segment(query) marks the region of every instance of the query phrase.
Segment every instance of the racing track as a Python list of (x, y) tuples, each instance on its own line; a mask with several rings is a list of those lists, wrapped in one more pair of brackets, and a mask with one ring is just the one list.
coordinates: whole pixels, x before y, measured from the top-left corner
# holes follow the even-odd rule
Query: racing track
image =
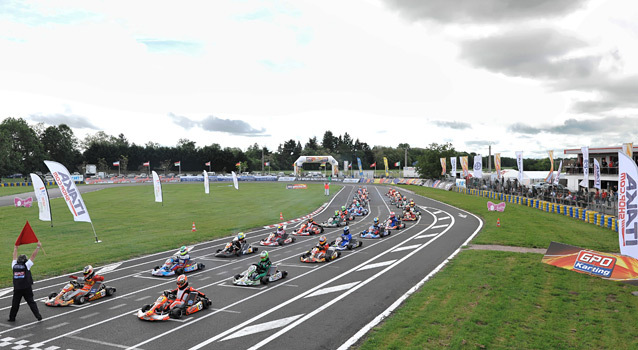
[[(26, 305), (22, 305), (15, 324), (8, 323), (4, 317), (0, 321), (0, 347), (8, 349), (73, 349), (88, 348), (111, 349), (284, 349), (337, 349), (345, 343), (357, 340), (352, 337), (441, 264), (482, 227), (482, 222), (473, 215), (439, 202), (414, 195), (422, 213), (419, 221), (407, 222), (407, 227), (379, 240), (365, 240), (362, 248), (342, 252), (342, 257), (332, 262), (321, 264), (306, 264), (299, 262), (299, 256), (317, 242), (318, 236), (297, 237), (297, 242), (283, 247), (266, 247), (274, 264), (289, 272), (288, 277), (265, 286), (251, 287), (236, 287), (229, 282), (231, 276), (244, 270), (259, 258), (256, 254), (230, 259), (214, 258), (213, 253), (228, 241), (229, 237), (196, 245), (191, 254), (192, 259), (205, 263), (206, 269), (189, 275), (189, 284), (210, 296), (212, 307), (181, 319), (164, 322), (144, 322), (133, 316), (142, 305), (153, 302), (165, 289), (174, 288), (175, 278), (152, 277), (149, 271), (173, 252), (163, 252), (103, 267), (106, 284), (117, 288), (115, 295), (87, 304), (62, 308), (39, 306), (45, 320), (37, 322)], [(388, 187), (369, 186), (371, 214), (358, 218), (350, 226), (353, 236), (371, 224), (373, 216), (384, 218), (394, 209), (384, 194)], [(343, 204), (350, 201), (357, 186), (345, 185), (322, 213), (316, 215), (315, 220), (321, 222)], [(36, 282), (33, 290), (37, 300), (60, 290), (68, 278), (61, 276)], [(0, 308), (6, 317), (11, 301), (11, 289), (0, 290)], [(248, 241), (255, 242), (264, 237), (272, 230), (258, 229), (247, 233)], [(341, 227), (324, 232), (330, 241), (341, 234)]]

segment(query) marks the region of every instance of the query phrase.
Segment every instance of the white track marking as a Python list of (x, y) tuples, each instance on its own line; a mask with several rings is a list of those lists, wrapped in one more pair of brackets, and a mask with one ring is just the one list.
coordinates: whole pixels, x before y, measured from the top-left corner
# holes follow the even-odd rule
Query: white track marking
[(303, 316), (303, 314), (299, 314), (301, 315), (297, 315), (281, 319), (247, 327), (224, 338), (219, 341), (223, 341), (240, 337), (245, 336), (252, 334), (266, 331), (283, 327)]
[(0, 339), (0, 347), (4, 347), (13, 343), (10, 342), (16, 338), (10, 337), (6, 337), (2, 339)]
[(248, 291), (259, 291), (264, 289), (268, 286), (259, 285), (261, 286), (238, 286), (231, 283), (233, 282), (228, 282), (231, 284), (225, 283), (221, 284), (221, 283), (216, 285), (223, 287), (237, 288), (242, 289)]
[(109, 310), (112, 310), (117, 309), (121, 307), (128, 305), (126, 304), (120, 304), (109, 308)]
[(0, 290), (0, 296), (3, 296), (7, 294), (12, 292), (13, 290), (13, 288), (7, 288)]
[(419, 236), (414, 239), (428, 238), (433, 237), (439, 235), (436, 233), (432, 234), (428, 234)]
[(94, 316), (99, 314), (101, 312), (95, 312), (79, 317), (79, 319), (86, 319)]
[(361, 282), (359, 281), (355, 282), (354, 282), (326, 288), (320, 289), (309, 295), (305, 296), (305, 298), (308, 298), (317, 296), (330, 293), (336, 292), (352, 288), (354, 286), (359, 283)]
[(438, 218), (439, 221), (444, 220), (448, 220), (451, 218), (448, 216), (444, 216), (446, 217), (442, 217)]
[(467, 218), (467, 215), (466, 215), (459, 213), (458, 212), (458, 216), (462, 218)]
[(127, 347), (123, 345), (116, 344), (93, 339), (80, 337), (72, 335), (68, 335), (67, 337), (70, 338), (87, 342), (97, 344), (113, 347), (126, 349)]
[(393, 264), (396, 260), (395, 258), (395, 260), (391, 260), (377, 263), (367, 265), (358, 269), (357, 271), (363, 271), (365, 270), (372, 269), (389, 265)]
[(212, 308), (210, 309), (214, 311), (224, 312), (238, 314), (242, 313), (239, 311), (230, 310), (226, 310), (220, 309)]
[(443, 228), (449, 226), (446, 224), (442, 225), (439, 225), (431, 227), (431, 229)]
[(481, 229), (484, 223), (475, 215), (468, 212), (467, 213), (475, 217), (479, 222), (479, 226), (471, 236), (456, 250), (447, 258), (426, 276), (392, 304), (389, 307), (361, 329), (354, 335), (340, 346), (337, 350), (347, 350), (358, 341), (369, 331), (392, 313), (399, 305), (420, 288), (449, 262), (453, 258), (460, 252), (461, 248), (469, 243)]
[(374, 187), (377, 192), (381, 198), (381, 200), (384, 204), (386, 207), (388, 211), (388, 212), (392, 212), (391, 211), (389, 207), (384, 199), (384, 198), (379, 191), (377, 186)]
[(108, 272), (116, 270), (122, 264), (121, 262), (119, 263), (115, 263), (107, 265), (99, 269), (96, 273), (97, 274), (102, 275)]
[(140, 301), (150, 298), (149, 296), (145, 296), (137, 299), (134, 300), (136, 301)]
[(60, 323), (50, 327), (45, 328), (49, 330), (50, 330), (65, 326), (66, 325), (70, 323), (68, 322), (62, 322), (64, 323)]
[(392, 252), (397, 252), (406, 250), (415, 249), (419, 247), (421, 245), (419, 244), (415, 245), (406, 246), (398, 248), (392, 250)]

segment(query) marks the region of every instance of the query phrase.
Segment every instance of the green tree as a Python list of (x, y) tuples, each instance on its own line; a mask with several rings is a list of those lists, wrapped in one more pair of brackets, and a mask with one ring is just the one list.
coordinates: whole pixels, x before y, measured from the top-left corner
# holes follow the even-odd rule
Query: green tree
[(4, 154), (0, 154), (0, 168), (5, 174), (19, 172), (26, 176), (28, 173), (40, 170), (44, 170), (45, 166), (43, 162), (44, 156), (42, 145), (38, 136), (34, 130), (28, 125), (24, 119), (7, 118), (0, 123), (0, 136), (2, 136), (2, 145), (0, 149)]
[(76, 169), (82, 160), (78, 147), (78, 141), (70, 127), (65, 124), (61, 124), (58, 126), (50, 126), (43, 130), (40, 137), (46, 159), (53, 160), (62, 163), (69, 169)]
[(440, 178), (442, 170), (440, 159), (444, 157), (446, 158), (457, 155), (455, 149), (451, 143), (440, 144), (432, 143), (425, 149), (423, 153), (417, 161), (416, 168), (421, 178), (431, 179)]

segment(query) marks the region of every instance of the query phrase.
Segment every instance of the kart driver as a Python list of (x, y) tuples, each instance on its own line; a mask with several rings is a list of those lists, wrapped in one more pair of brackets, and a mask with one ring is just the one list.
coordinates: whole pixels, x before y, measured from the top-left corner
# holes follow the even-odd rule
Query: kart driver
[(182, 246), (177, 254), (173, 259), (176, 264), (183, 266), (190, 261), (190, 257), (188, 253), (188, 250), (186, 246)]
[(77, 280), (81, 284), (81, 288), (87, 287), (87, 291), (91, 289), (95, 282), (104, 282), (104, 277), (100, 275), (95, 274), (94, 268), (90, 265), (86, 265), (83, 270), (83, 277), (79, 277), (72, 275), (68, 277)]
[(391, 211), (389, 219), (390, 220), (389, 225), (391, 227), (397, 227), (399, 225), (399, 221), (396, 217), (395, 213)]
[(190, 293), (197, 293), (201, 297), (206, 297), (205, 294), (191, 287), (189, 287), (188, 283), (187, 276), (182, 274), (183, 275), (178, 276), (176, 283), (177, 283), (177, 288), (165, 292), (171, 301), (169, 309), (173, 309), (175, 307), (186, 307), (185, 302), (188, 297)]
[(256, 268), (255, 272), (253, 275), (252, 279), (255, 280), (261, 279), (262, 277), (266, 276), (272, 264), (270, 260), (269, 259), (269, 255), (267, 251), (263, 251), (260, 255), (260, 262), (257, 264), (255, 264)]
[(373, 226), (372, 224), (374, 231), (380, 231), (379, 220), (378, 216), (377, 218), (376, 216), (373, 220)]
[(283, 236), (285, 233), (285, 232), (284, 228), (282, 224), (279, 224), (277, 227), (276, 234), (276, 238), (283, 238)]
[(347, 245), (352, 239), (352, 236), (349, 229), (349, 226), (345, 226), (342, 233), (341, 238), (342, 239), (341, 244), (343, 246)]
[(321, 236), (318, 243), (316, 247), (317, 248), (319, 253), (323, 253), (324, 255), (326, 254), (329, 247), (329, 244), (327, 240), (326, 236)]
[(236, 251), (241, 251), (242, 247), (246, 242), (245, 235), (243, 232), (239, 232), (236, 237), (237, 238), (233, 239), (233, 250)]

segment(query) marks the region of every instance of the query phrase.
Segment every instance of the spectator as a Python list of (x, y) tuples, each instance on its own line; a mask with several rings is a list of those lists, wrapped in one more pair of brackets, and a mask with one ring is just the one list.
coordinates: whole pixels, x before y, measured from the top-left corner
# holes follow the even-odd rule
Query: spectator
[(598, 189), (596, 189), (596, 191), (594, 195), (594, 199), (596, 204), (600, 204), (600, 193)]
[(603, 168), (607, 167), (606, 157), (603, 157), (602, 160), (602, 166)]

